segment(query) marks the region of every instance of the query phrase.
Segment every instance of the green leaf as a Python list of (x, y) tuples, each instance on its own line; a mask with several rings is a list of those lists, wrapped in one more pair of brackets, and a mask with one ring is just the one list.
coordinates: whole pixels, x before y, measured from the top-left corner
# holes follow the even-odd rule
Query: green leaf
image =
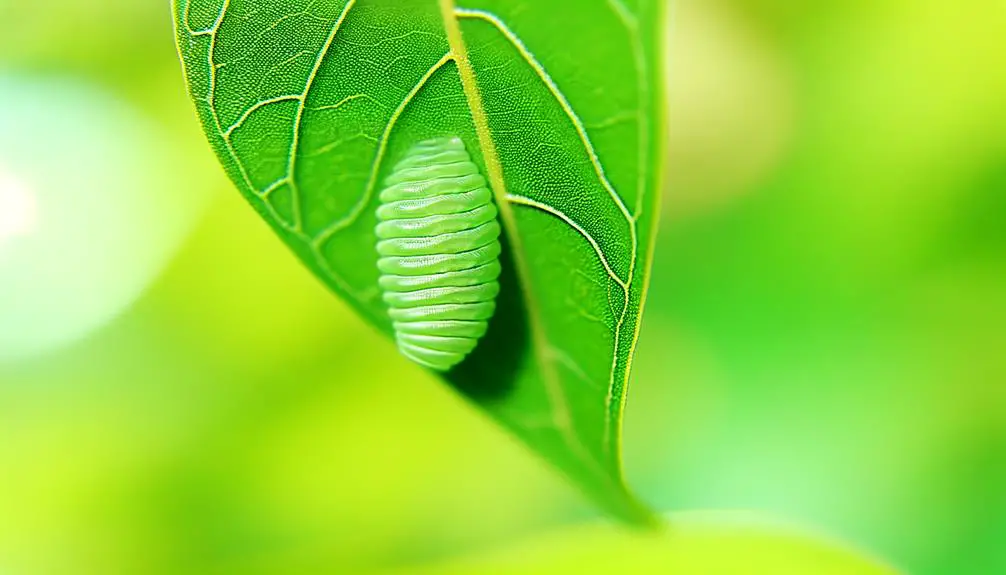
[(418, 568), (395, 570), (394, 575), (457, 575), (491, 573), (499, 575), (520, 574), (652, 573), (718, 575), (898, 575), (899, 570), (847, 543), (799, 526), (786, 524), (761, 515), (733, 512), (692, 512), (668, 516), (668, 529), (663, 532), (642, 532), (599, 525), (582, 525), (545, 535), (516, 546)]
[(625, 488), (621, 468), (621, 424), (627, 381), (643, 303), (655, 229), (663, 147), (660, 39), (664, 21), (662, 0), (472, 0), (178, 0), (174, 7), (177, 38), (190, 89), (209, 140), (241, 192), (306, 265), (373, 325), (390, 336), (394, 333), (378, 290), (374, 228), (379, 184), (412, 144), (434, 137), (460, 136), (494, 190), (505, 231), (502, 286), (497, 312), (477, 350), (444, 378), (563, 471), (611, 513), (631, 522), (648, 523), (653, 517)]

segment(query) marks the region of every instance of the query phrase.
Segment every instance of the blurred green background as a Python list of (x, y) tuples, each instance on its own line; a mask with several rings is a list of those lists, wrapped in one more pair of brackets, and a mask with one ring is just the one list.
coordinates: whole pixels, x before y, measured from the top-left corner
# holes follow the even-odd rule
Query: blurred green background
[[(308, 573), (399, 568), (497, 549), (594, 516), (594, 510), (546, 466), (439, 383), (414, 368), (306, 272), (228, 185), (204, 141), (182, 86), (165, 0), (0, 0), (0, 362), (0, 573)], [(815, 3), (775, 0), (678, 0), (670, 48), (671, 149), (663, 224), (627, 413), (626, 460), (629, 482), (660, 510), (748, 509), (827, 532), (919, 574), (1006, 574), (1006, 5), (996, 0), (861, 0)]]

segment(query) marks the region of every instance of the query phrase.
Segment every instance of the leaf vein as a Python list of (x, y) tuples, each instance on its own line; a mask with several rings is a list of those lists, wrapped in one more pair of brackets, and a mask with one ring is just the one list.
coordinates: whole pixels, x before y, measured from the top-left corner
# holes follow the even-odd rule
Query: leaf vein
[(287, 172), (293, 198), (294, 228), (299, 231), (303, 230), (302, 200), (296, 176), (296, 164), (299, 150), (302, 127), (307, 98), (314, 84), (325, 58), (329, 52), (348, 14), (355, 4), (357, 0), (348, 0), (333, 26), (325, 43), (320, 50), (305, 84), (296, 115), (293, 128), (293, 139), (290, 151)]
[(635, 228), (632, 224), (634, 219), (626, 207), (621, 197), (608, 179), (592, 142), (583, 123), (564, 94), (544, 67), (516, 34), (496, 15), (485, 11), (464, 9), (459, 8), (455, 10), (458, 17), (485, 21), (497, 28), (518, 51), (546, 86), (571, 121), (589, 157), (596, 174), (606, 191), (630, 224), (630, 232), (633, 242), (633, 253), (636, 249)]
[(280, 96), (261, 101), (250, 107), (230, 126), (222, 134), (225, 138), (230, 139), (234, 132), (239, 128), (257, 111), (270, 105), (290, 101), (300, 101), (300, 95), (295, 94)]
[[(599, 180), (617, 206), (629, 225), (631, 248), (628, 280), (624, 282), (623, 286), (632, 286), (638, 257), (638, 236), (636, 228), (637, 217), (629, 212), (624, 202), (607, 177), (599, 158), (583, 123), (564, 94), (545, 69), (523, 42), (497, 15), (480, 10), (473, 10), (456, 8), (455, 13), (458, 17), (485, 21), (492, 25), (504, 35), (536, 73), (552, 94), (569, 118), (577, 132), (588, 155)], [(606, 404), (606, 420), (604, 441), (606, 451), (611, 452), (612, 418), (612, 406), (614, 402), (615, 378), (619, 360), (621, 329), (627, 316), (631, 301), (630, 288), (626, 287), (624, 291), (624, 304), (615, 328), (614, 346)], [(639, 182), (644, 181), (641, 175)]]
[(549, 205), (527, 197), (515, 194), (507, 194), (507, 200), (515, 204), (537, 209), (558, 218), (582, 236), (590, 244), (608, 275), (624, 290), (630, 289), (627, 282), (616, 273), (610, 264), (600, 245), (594, 237), (565, 213)]
[(608, 0), (609, 5), (621, 20), (629, 35), (637, 74), (638, 107), (636, 112), (639, 134), (638, 149), (638, 174), (636, 204), (633, 211), (633, 221), (637, 222), (641, 213), (644, 198), (646, 194), (647, 168), (649, 164), (649, 117), (645, 110), (649, 99), (649, 85), (646, 73), (647, 66), (645, 52), (639, 30), (639, 18), (629, 10), (622, 0)]
[(404, 98), (389, 119), (380, 138), (378, 148), (371, 165), (371, 169), (364, 193), (346, 216), (334, 222), (315, 237), (312, 243), (315, 249), (320, 251), (323, 246), (336, 234), (354, 223), (360, 216), (369, 204), (376, 189), (378, 175), (386, 153), (391, 134), (398, 120), (409, 105), (439, 70), (449, 62), (454, 60), (453, 54), (447, 53), (424, 74)]

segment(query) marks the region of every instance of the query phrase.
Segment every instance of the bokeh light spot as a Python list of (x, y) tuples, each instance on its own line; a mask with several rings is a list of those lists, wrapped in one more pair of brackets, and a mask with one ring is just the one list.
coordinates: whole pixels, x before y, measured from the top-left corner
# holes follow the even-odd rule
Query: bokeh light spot
[(37, 219), (37, 203), (33, 192), (26, 182), (12, 174), (2, 166), (0, 166), (0, 248), (11, 238), (28, 235), (35, 230)]

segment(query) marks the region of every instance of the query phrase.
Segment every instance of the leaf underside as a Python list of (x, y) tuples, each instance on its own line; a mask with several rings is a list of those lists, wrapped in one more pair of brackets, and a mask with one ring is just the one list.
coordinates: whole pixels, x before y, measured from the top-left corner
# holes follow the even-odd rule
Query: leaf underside
[(663, 144), (660, 46), (663, 0), (480, 0), (178, 0), (174, 6), (177, 39), (190, 90), (208, 137), (232, 179), (252, 205), (311, 270), (377, 328), (392, 337), (393, 330), (377, 286), (376, 213), (380, 183), (414, 143), (434, 137), (459, 136), (492, 186), (505, 231), (502, 290), (489, 332), (474, 353), (444, 378), (559, 468), (609, 512), (632, 523), (651, 523), (652, 515), (625, 489), (621, 468), (621, 424), (627, 380), (641, 314), (656, 223)]

